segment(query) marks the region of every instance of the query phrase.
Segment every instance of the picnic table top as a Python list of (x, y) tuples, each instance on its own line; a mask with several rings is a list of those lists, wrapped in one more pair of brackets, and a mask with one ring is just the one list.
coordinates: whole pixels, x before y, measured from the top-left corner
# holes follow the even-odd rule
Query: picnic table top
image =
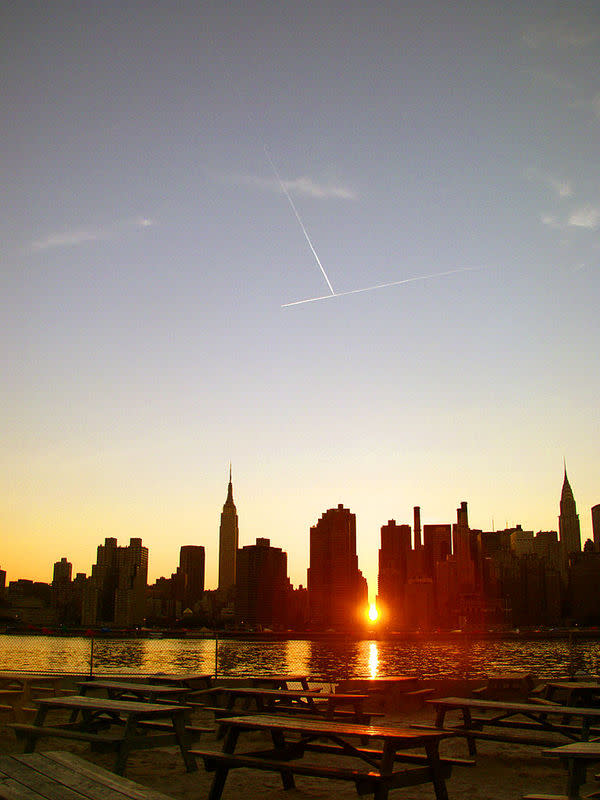
[(536, 703), (488, 700), (474, 698), (446, 697), (427, 700), (427, 704), (450, 708), (477, 708), (493, 710), (504, 710), (518, 712), (542, 714), (547, 715), (552, 714), (570, 716), (600, 717), (600, 708), (594, 708), (575, 706), (557, 705), (540, 705)]
[(401, 741), (404, 746), (418, 746), (427, 741), (434, 741), (453, 735), (446, 732), (431, 730), (426, 731), (392, 726), (376, 725), (370, 725), (348, 722), (342, 722), (319, 719), (300, 719), (293, 717), (274, 716), (261, 714), (224, 718), (221, 723), (227, 727), (231, 726), (249, 729), (266, 730), (284, 730), (309, 734), (318, 734), (334, 736), (357, 736), (371, 738), (381, 738)]
[(189, 693), (189, 689), (185, 687), (159, 684), (148, 684), (133, 682), (106, 680), (88, 680), (84, 681), (80, 681), (76, 684), (81, 688), (88, 689), (92, 688), (121, 690), (125, 692), (140, 693), (144, 693), (156, 695), (168, 695), (170, 696), (179, 694), (183, 695)]
[(4, 681), (8, 680), (25, 682), (30, 684), (52, 682), (58, 682), (63, 679), (63, 675), (41, 673), (15, 672), (2, 670), (0, 673), (0, 681)]
[(158, 673), (144, 676), (144, 681), (156, 683), (185, 684), (189, 683), (191, 685), (196, 682), (210, 682), (214, 677), (212, 673), (191, 673), (179, 674)]
[(562, 688), (572, 690), (597, 691), (600, 692), (600, 683), (596, 681), (549, 681), (544, 684), (548, 687), (557, 688)]
[(33, 701), (38, 705), (52, 708), (77, 709), (81, 710), (102, 711), (149, 717), (150, 716), (168, 716), (174, 713), (182, 713), (186, 710), (186, 706), (179, 704), (150, 703), (126, 700), (118, 700), (78, 695), (69, 695), (61, 697), (38, 698)]
[(560, 746), (543, 750), (543, 755), (557, 757), (565, 757), (582, 758), (588, 760), (600, 760), (600, 741), (587, 741), (585, 742), (575, 742)]
[(0, 795), (8, 800), (22, 800), (25, 796), (31, 800), (51, 800), (69, 797), (76, 797), (82, 800), (104, 800), (108, 797), (119, 797), (125, 800), (173, 800), (166, 795), (116, 775), (81, 758), (72, 753), (47, 751), (42, 753), (18, 754), (0, 756)]
[(341, 701), (348, 700), (364, 700), (368, 699), (368, 695), (360, 693), (326, 693), (318, 691), (299, 689), (271, 689), (256, 687), (243, 687), (215, 687), (214, 691), (220, 691), (224, 693), (242, 696), (253, 696), (276, 697), (293, 699), (306, 698), (321, 700), (337, 699)]

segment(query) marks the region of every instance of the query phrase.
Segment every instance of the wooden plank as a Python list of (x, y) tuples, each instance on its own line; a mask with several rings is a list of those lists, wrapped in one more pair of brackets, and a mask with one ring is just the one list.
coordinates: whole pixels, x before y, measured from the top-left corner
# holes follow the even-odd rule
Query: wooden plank
[(16, 755), (12, 757), (29, 767), (32, 771), (36, 771), (60, 784), (77, 792), (87, 800), (124, 800), (124, 793), (98, 783), (98, 781), (86, 775), (80, 774), (73, 765), (67, 766), (48, 758), (42, 753), (34, 753), (32, 754)]
[(128, 800), (173, 800), (169, 796), (150, 788), (141, 785), (96, 766), (88, 762), (72, 753), (50, 751), (43, 754), (45, 758), (66, 766), (71, 769), (75, 770), (81, 775), (90, 777), (103, 787), (121, 791)]
[(40, 795), (32, 790), (26, 787), (14, 780), (0, 775), (0, 797), (4, 800), (40, 800)]
[(380, 725), (374, 726), (355, 723), (340, 722), (309, 718), (300, 719), (254, 714), (253, 715), (232, 717), (223, 720), (223, 725), (227, 726), (232, 724), (242, 728), (268, 730), (273, 729), (286, 730), (307, 733), (322, 733), (326, 735), (355, 736), (373, 738), (385, 738), (405, 743), (417, 747), (426, 742), (448, 737), (448, 733), (435, 729), (430, 729), (417, 733), (414, 729)]
[(52, 800), (82, 800), (81, 794), (63, 785), (49, 777), (32, 769), (25, 763), (20, 762), (14, 758), (2, 759), (1, 770), (3, 774), (37, 794), (38, 798), (48, 798)]

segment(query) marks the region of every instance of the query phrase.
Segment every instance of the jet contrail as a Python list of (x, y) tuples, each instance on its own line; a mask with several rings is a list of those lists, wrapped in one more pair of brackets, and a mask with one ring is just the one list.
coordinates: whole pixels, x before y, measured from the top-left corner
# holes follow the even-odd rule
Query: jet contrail
[[(331, 294), (324, 297), (336, 296), (331, 283), (323, 267), (294, 203), (291, 196), (282, 180), (265, 145), (264, 148), (266, 156), (269, 161), (282, 190), (286, 196), (293, 211), (300, 225), (309, 246), (318, 264), (330, 290)], [(317, 299), (324, 299), (322, 298), (314, 298)]]
[(338, 297), (380, 289), (422, 280), (469, 271), (474, 271), (486, 268), (484, 267), (465, 267), (446, 271), (413, 277), (392, 282), (379, 284), (368, 287), (331, 294), (293, 302), (282, 304), (282, 308), (287, 307)]

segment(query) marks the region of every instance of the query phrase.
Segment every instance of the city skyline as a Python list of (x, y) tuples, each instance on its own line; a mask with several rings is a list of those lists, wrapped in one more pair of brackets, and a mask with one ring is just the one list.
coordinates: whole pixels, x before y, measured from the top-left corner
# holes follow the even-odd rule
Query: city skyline
[[(2, 449), (0, 453), (0, 563), (9, 575), (48, 581), (50, 565), (66, 554), (76, 571), (88, 571), (99, 540), (141, 538), (150, 551), (149, 581), (174, 571), (180, 544), (205, 546), (207, 588), (217, 584), (219, 521), (228, 461), (232, 461), (241, 548), (263, 537), (287, 552), (292, 584), (306, 583), (309, 530), (324, 510), (342, 503), (355, 514), (358, 563), (374, 595), (379, 529), (390, 519), (410, 523), (414, 505), (420, 505), (423, 525), (450, 521), (459, 502), (467, 501), (473, 527), (557, 530), (563, 456), (580, 515), (582, 540), (592, 537), (590, 508), (600, 503), (597, 345), (600, 340), (600, 168), (596, 152), (600, 115), (596, 69), (600, 35), (600, 11), (596, 4), (528, 4), (404, 2), (374, 7), (355, 2), (275, 4), (271, 2), (129, 5), (107, 0), (40, 8), (27, 0), (0, 8), (5, 113), (0, 123), (4, 157), (0, 311)], [(289, 302), (327, 295), (331, 285), (335, 298), (283, 308)]]
[[(192, 544), (180, 544), (175, 547), (183, 553), (196, 550), (202, 550), (203, 573), (209, 576), (215, 571), (215, 580), (207, 579), (206, 589), (220, 589), (225, 596), (234, 586), (232, 575), (235, 574), (235, 554), (245, 547), (253, 547), (255, 542), (242, 543), (238, 542), (238, 522), (236, 506), (233, 497), (233, 487), (232, 468), (230, 464), (226, 499), (223, 507), (218, 535), (217, 564), (211, 565), (204, 552), (211, 549), (205, 542), (196, 542)], [(575, 498), (568, 479), (565, 463), (559, 509), (558, 524), (552, 528), (533, 527), (529, 530), (535, 534), (552, 530), (560, 542), (570, 546), (576, 543), (573, 550), (582, 550), (587, 540), (596, 541), (599, 533), (592, 530), (592, 517), (600, 505), (590, 507), (590, 524), (589, 537), (585, 531), (585, 526), (580, 524), (580, 516), (577, 512)], [(449, 532), (453, 524), (452, 518), (422, 523), (421, 506), (414, 506), (412, 510), (412, 524), (404, 519), (398, 520), (391, 518), (381, 524), (379, 531), (382, 537), (389, 526), (399, 526), (408, 531), (409, 546), (418, 550), (421, 546), (423, 529), (446, 528)], [(354, 540), (356, 540), (356, 515), (340, 502), (337, 507), (332, 507), (322, 512), (320, 520), (311, 525), (308, 534), (308, 542), (310, 546), (313, 529), (321, 523), (323, 518), (340, 511), (352, 517), (354, 528)], [(371, 580), (365, 576), (367, 582), (369, 603), (374, 603), (378, 591), (379, 577), (381, 570), (381, 561), (379, 557), (376, 573), (370, 576)], [(301, 568), (295, 568), (288, 563), (288, 573), (291, 585), (308, 587), (308, 564), (304, 573), (305, 577), (295, 581), (292, 576), (302, 574)], [(519, 522), (504, 528), (493, 525), (492, 528), (479, 528), (475, 525), (465, 523), (471, 530), (496, 531), (515, 529), (528, 530)], [(58, 566), (64, 566), (60, 562), (68, 562), (69, 572), (91, 574), (92, 567), (73, 570), (70, 557), (62, 555)], [(565, 529), (564, 517), (565, 513), (569, 520), (575, 519), (576, 530)], [(157, 579), (167, 577), (168, 573), (154, 575), (147, 571), (149, 586)], [(468, 501), (461, 501), (461, 507), (457, 513), (467, 514)], [(20, 579), (32, 579), (31, 575), (20, 575), (16, 577), (7, 575), (9, 581)], [(257, 537), (256, 543), (269, 540), (264, 537)], [(46, 577), (34, 577), (33, 580), (46, 581)], [(280, 548), (284, 553), (287, 560), (288, 553), (284, 548)], [(231, 548), (236, 541), (238, 544), (232, 552)], [(148, 565), (148, 548), (146, 548), (146, 561)], [(360, 556), (358, 556), (358, 567), (360, 567)], [(135, 541), (141, 545), (141, 539)]]

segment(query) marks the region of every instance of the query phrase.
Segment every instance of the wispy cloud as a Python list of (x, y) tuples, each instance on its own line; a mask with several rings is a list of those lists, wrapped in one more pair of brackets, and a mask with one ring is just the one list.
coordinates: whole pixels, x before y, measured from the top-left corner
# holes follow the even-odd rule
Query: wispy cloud
[(561, 49), (571, 49), (580, 50), (600, 39), (600, 29), (596, 26), (587, 25), (583, 22), (564, 19), (554, 19), (556, 20), (540, 21), (529, 26), (525, 30), (522, 37), (524, 44), (531, 49), (539, 50), (544, 48)]
[(97, 241), (105, 240), (111, 238), (120, 232), (128, 228), (138, 228), (142, 229), (150, 227), (155, 223), (148, 217), (139, 216), (120, 223), (102, 226), (94, 225), (69, 229), (52, 233), (31, 242), (30, 249), (35, 252), (43, 251), (56, 248), (65, 248), (74, 247)]
[(530, 167), (525, 171), (525, 175), (528, 180), (538, 181), (550, 188), (558, 196), (564, 198), (571, 197), (574, 192), (572, 182), (566, 179), (557, 177), (551, 173), (547, 172), (536, 167)]
[[(309, 177), (302, 176), (294, 179), (282, 180), (283, 186), (291, 193), (319, 199), (329, 199), (356, 200), (358, 196), (354, 190), (347, 186), (333, 182), (318, 182)], [(242, 174), (236, 174), (225, 177), (227, 181), (238, 184), (249, 186), (267, 191), (281, 192), (281, 187), (277, 180), (257, 176)]]
[(570, 226), (591, 229), (597, 229), (600, 225), (600, 207), (598, 206), (587, 205), (573, 210), (569, 216), (567, 223)]
[(540, 216), (540, 221), (545, 225), (549, 227), (555, 228), (559, 228), (563, 227), (555, 215), (542, 213)]

